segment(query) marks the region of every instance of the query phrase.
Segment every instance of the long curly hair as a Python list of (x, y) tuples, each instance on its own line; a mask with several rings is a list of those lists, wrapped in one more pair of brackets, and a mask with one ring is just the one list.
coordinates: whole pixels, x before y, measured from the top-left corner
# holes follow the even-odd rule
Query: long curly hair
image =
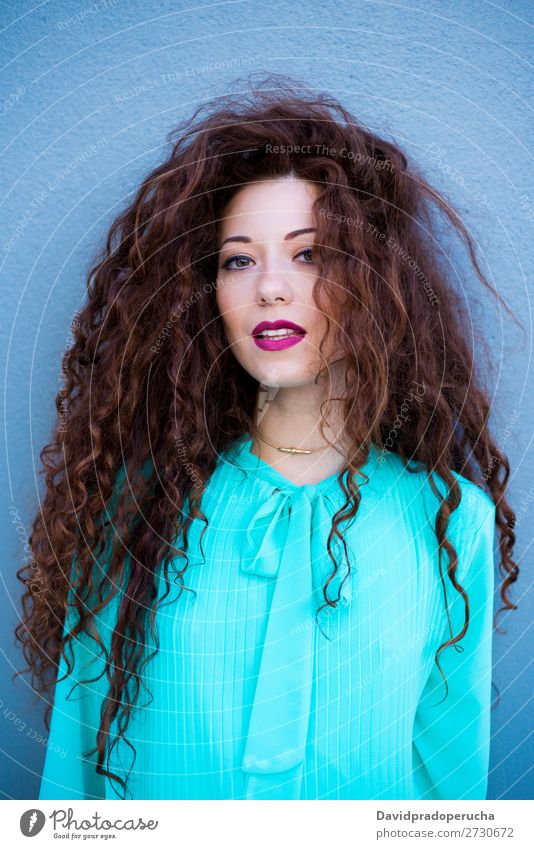
[[(356, 515), (361, 497), (356, 474), (368, 458), (370, 442), (424, 468), (438, 502), (435, 525), (442, 582), (442, 552), (446, 551), (448, 576), (466, 605), (463, 629), (440, 646), (434, 658), (441, 672), (439, 653), (465, 636), (469, 622), (469, 598), (456, 578), (458, 557), (446, 531), (462, 494), (452, 470), (481, 485), (495, 503), (499, 540), (502, 611), (516, 607), (507, 595), (520, 570), (512, 559), (515, 517), (505, 497), (510, 463), (488, 431), (490, 401), (478, 374), (467, 332), (471, 315), (457, 287), (445, 242), (448, 231), (462, 241), (477, 279), (512, 314), (479, 268), (473, 239), (451, 204), (430, 185), (401, 149), (368, 129), (328, 93), (314, 93), (286, 76), (270, 74), (238, 96), (228, 94), (200, 106), (166, 138), (171, 148), (166, 160), (146, 176), (131, 203), (112, 223), (104, 246), (90, 265), (85, 303), (72, 324), (73, 343), (62, 360), (64, 384), (56, 396), (57, 417), (52, 440), (40, 452), (46, 488), (29, 537), (33, 559), (16, 572), (24, 587), (21, 621), (15, 629), (36, 690), (46, 693), (70, 642), (82, 633), (90, 633), (104, 652), (108, 688), (95, 741), (97, 772), (127, 788), (126, 781), (110, 769), (109, 752), (125, 734), (142, 685), (142, 670), (155, 653), (143, 658), (148, 627), (158, 650), (155, 616), (158, 605), (157, 578), (160, 567), (169, 592), (168, 568), (178, 562), (181, 587), (186, 590), (188, 528), (194, 517), (208, 524), (200, 500), (222, 450), (253, 427), (258, 382), (240, 366), (228, 345), (216, 304), (217, 236), (224, 208), (236, 191), (249, 182), (295, 174), (320, 188), (313, 210), (317, 229), (313, 251), (317, 267), (314, 301), (338, 330), (346, 361), (346, 393), (342, 400), (344, 439), (349, 445), (342, 509), (335, 514), (327, 545), (333, 569), (323, 588), (324, 606), (337, 606), (326, 594), (338, 567), (330, 546), (334, 537), (343, 541), (340, 525)], [(99, 611), (118, 593), (120, 602), (109, 648), (102, 642), (97, 625)], [(410, 427), (398, 427), (399, 411), (412, 381), (426, 388), (410, 412)], [(75, 608), (76, 626), (62, 638), (70, 590)], [(440, 493), (432, 479), (435, 473), (446, 483), (447, 495)], [(44, 722), (49, 730), (52, 703), (48, 701)], [(93, 567), (105, 551), (105, 568)]]

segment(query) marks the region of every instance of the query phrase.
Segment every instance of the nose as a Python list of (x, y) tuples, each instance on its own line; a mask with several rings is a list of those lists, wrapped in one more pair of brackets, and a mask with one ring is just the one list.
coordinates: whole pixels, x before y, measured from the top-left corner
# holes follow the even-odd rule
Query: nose
[(274, 303), (278, 301), (291, 302), (293, 298), (293, 291), (288, 274), (284, 273), (279, 267), (278, 269), (272, 268), (265, 268), (257, 275), (257, 298), (258, 302)]

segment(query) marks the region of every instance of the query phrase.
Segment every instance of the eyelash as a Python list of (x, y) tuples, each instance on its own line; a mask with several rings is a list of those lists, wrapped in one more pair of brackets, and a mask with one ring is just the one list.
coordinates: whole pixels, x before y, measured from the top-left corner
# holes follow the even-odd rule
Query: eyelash
[[(229, 264), (234, 260), (239, 259), (245, 259), (249, 260), (250, 258), (244, 255), (233, 255), (225, 260), (222, 266), (225, 270), (238, 271), (243, 270), (249, 266), (243, 266), (240, 268), (229, 268)], [(314, 250), (311, 248), (305, 248), (299, 252), (296, 256), (299, 256), (303, 253)], [(306, 262), (303, 264), (313, 264), (313, 260), (310, 262)]]

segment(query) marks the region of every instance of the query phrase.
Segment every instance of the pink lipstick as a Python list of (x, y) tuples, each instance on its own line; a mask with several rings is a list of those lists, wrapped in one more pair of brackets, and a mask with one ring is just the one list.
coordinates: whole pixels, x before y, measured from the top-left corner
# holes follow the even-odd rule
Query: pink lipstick
[(273, 322), (262, 321), (253, 329), (252, 334), (255, 343), (260, 349), (273, 351), (285, 349), (299, 343), (306, 336), (306, 331), (299, 325), (287, 320), (281, 319)]

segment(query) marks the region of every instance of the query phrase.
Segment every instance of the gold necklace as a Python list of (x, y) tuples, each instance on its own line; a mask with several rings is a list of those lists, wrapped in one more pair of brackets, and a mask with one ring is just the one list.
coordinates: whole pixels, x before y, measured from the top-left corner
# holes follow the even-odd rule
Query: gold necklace
[(253, 428), (253, 433), (262, 441), (270, 445), (280, 451), (285, 453), (296, 454), (308, 454), (315, 453), (319, 451), (324, 450), (333, 446), (328, 445), (315, 449), (304, 449), (293, 447), (285, 447), (276, 445), (259, 435), (255, 428)]

